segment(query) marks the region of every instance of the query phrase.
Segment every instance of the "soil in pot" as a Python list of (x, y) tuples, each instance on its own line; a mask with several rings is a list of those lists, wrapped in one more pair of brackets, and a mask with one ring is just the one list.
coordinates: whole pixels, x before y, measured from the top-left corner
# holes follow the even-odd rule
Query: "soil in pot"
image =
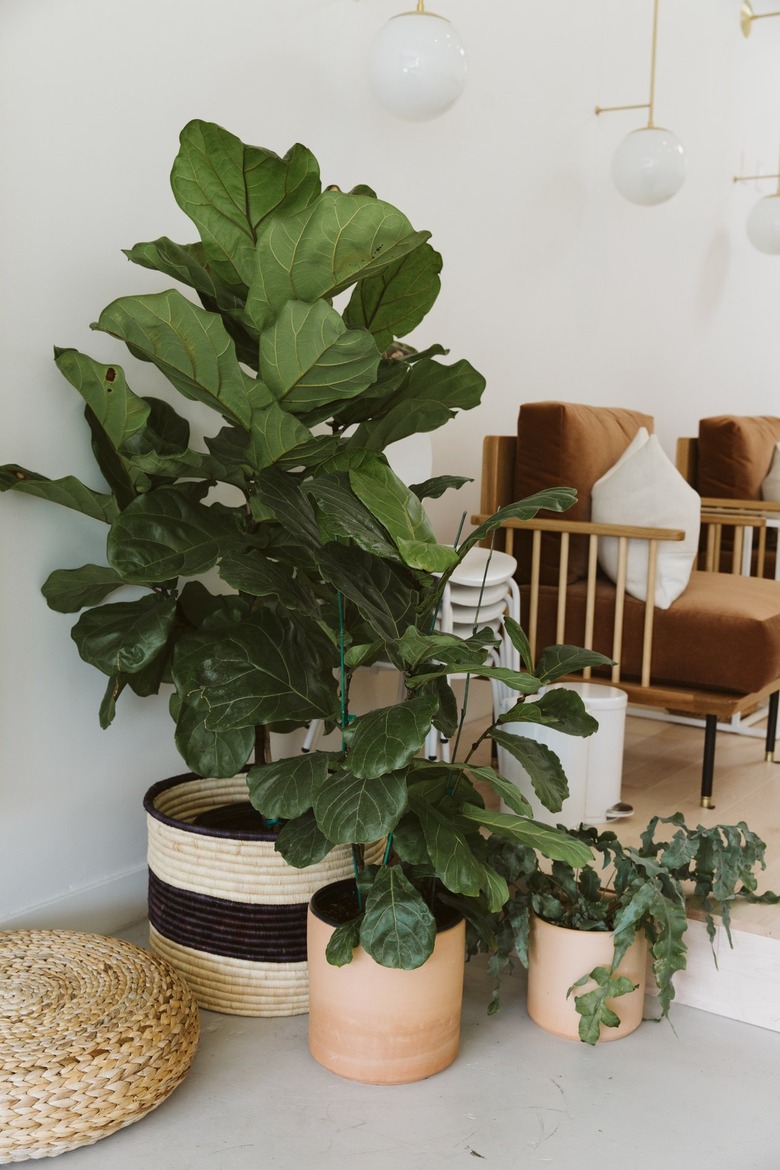
[(309, 1046), (313, 1058), (326, 1068), (348, 1079), (375, 1084), (399, 1084), (424, 1079), (450, 1066), (458, 1052), (465, 956), (465, 923), (445, 907), (446, 925), (440, 925), (433, 954), (421, 967), (411, 971), (386, 968), (376, 963), (361, 947), (356, 948), (352, 962), (341, 968), (328, 964), (324, 952), (337, 923), (357, 914), (355, 883), (350, 878), (317, 891), (309, 908), (308, 925), (309, 981), (310, 991)]

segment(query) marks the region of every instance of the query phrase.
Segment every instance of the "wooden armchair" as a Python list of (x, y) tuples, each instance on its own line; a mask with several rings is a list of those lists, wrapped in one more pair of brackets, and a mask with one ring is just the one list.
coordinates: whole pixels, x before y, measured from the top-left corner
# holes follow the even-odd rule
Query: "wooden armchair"
[[(721, 528), (708, 532), (708, 542), (702, 546), (702, 567), (771, 578), (780, 579), (780, 560), (777, 556), (777, 529), (780, 524), (780, 502), (762, 500), (761, 484), (769, 469), (780, 434), (780, 417), (724, 415), (701, 419), (698, 438), (686, 437), (677, 439), (676, 464), (683, 477), (701, 494), (703, 513), (718, 514), (723, 518)], [(748, 516), (763, 518), (767, 523), (750, 525), (743, 521)], [(729, 517), (742, 516), (742, 523), (735, 526)]]
[[(661, 541), (682, 541), (682, 530), (598, 524), (589, 520), (590, 488), (621, 454), (637, 425), (645, 425), (646, 417), (626, 412), (556, 403), (535, 403), (521, 408), (518, 436), (489, 436), (484, 440), (481, 510), (477, 523), (503, 505), (548, 486), (576, 486), (580, 497), (577, 506), (561, 517), (542, 515), (531, 521), (506, 523), (500, 533), (504, 548), (518, 559), (522, 620), (533, 649), (559, 641), (594, 648), (617, 660), (610, 672), (595, 672), (589, 681), (621, 686), (633, 704), (703, 716), (705, 723), (701, 792), (701, 805), (711, 809), (717, 723), (769, 699), (766, 741), (767, 760), (773, 758), (780, 687), (780, 583), (694, 569), (687, 588), (666, 610), (654, 607), (657, 554)], [(629, 541), (647, 542), (647, 602), (626, 593), (626, 569)], [(608, 537), (618, 539), (618, 570), (613, 583), (598, 568), (599, 542)], [(755, 525), (756, 517), (725, 516), (714, 511), (702, 517), (705, 527)], [(592, 442), (586, 439), (593, 424)]]

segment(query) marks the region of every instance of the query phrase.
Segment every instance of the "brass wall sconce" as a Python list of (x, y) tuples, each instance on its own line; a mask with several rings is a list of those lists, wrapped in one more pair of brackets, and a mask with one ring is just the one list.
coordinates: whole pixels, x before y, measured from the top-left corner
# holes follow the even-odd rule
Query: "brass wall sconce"
[(621, 110), (648, 109), (648, 126), (632, 132), (619, 144), (612, 161), (612, 175), (616, 188), (624, 198), (633, 203), (646, 206), (657, 205), (669, 199), (679, 191), (686, 177), (687, 164), (684, 149), (674, 133), (655, 125), (654, 115), (658, 12), (659, 0), (654, 0), (649, 101), (644, 103), (595, 108), (596, 115)]
[(769, 12), (765, 13), (755, 13), (749, 0), (742, 0), (740, 8), (740, 25), (743, 36), (748, 37), (752, 30), (753, 21), (776, 16), (780, 16), (780, 11)]
[(778, 179), (778, 187), (775, 193), (761, 198), (753, 207), (746, 222), (747, 235), (751, 243), (761, 252), (772, 255), (780, 255), (780, 173), (739, 176), (734, 176), (734, 182), (744, 182), (767, 179)]

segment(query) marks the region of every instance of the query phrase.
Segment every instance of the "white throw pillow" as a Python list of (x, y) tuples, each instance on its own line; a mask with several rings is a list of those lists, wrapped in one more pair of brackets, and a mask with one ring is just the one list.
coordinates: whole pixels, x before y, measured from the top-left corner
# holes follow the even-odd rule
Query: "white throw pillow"
[(776, 445), (772, 463), (768, 474), (762, 483), (761, 490), (763, 499), (769, 501), (776, 501), (780, 502), (780, 441)]
[[(681, 529), (687, 534), (682, 542), (664, 541), (659, 543), (654, 604), (657, 608), (667, 609), (687, 586), (698, 549), (700, 526), (700, 497), (677, 470), (662, 449), (656, 436), (641, 428), (621, 457), (593, 486), (591, 518), (594, 522)], [(640, 540), (628, 540), (626, 591), (643, 602), (647, 598), (648, 544)], [(599, 565), (614, 582), (617, 578), (618, 558), (618, 538), (599, 539)]]

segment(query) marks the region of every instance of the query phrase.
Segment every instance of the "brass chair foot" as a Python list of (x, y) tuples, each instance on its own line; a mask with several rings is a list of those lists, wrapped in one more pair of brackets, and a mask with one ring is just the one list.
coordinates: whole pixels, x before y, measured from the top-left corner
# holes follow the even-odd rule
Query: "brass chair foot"
[(715, 808), (712, 798), (708, 796), (702, 796), (700, 803), (702, 808), (709, 809), (711, 810)]
[(774, 762), (774, 751), (768, 751), (765, 755), (765, 762)]

